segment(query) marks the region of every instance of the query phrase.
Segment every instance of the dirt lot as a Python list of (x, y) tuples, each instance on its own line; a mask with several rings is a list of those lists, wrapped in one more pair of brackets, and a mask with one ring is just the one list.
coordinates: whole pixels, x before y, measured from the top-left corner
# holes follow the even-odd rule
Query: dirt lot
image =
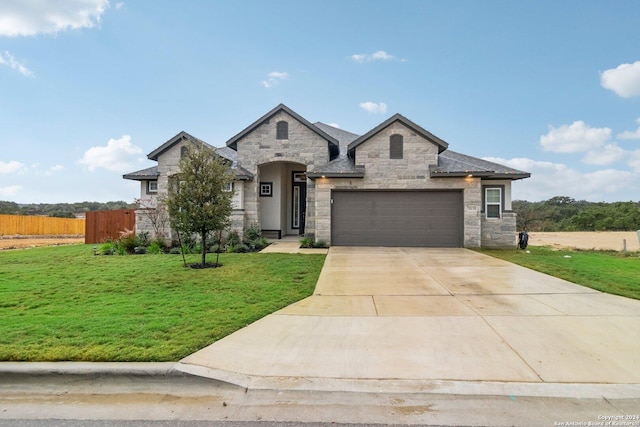
[(623, 240), (626, 239), (627, 247), (627, 251), (640, 251), (640, 247), (637, 232), (531, 232), (529, 235), (529, 244), (535, 246), (550, 246), (556, 248), (595, 249), (623, 251)]
[(0, 250), (11, 249), (18, 249), (42, 246), (51, 246), (71, 244), (84, 243), (84, 236), (0, 236)]

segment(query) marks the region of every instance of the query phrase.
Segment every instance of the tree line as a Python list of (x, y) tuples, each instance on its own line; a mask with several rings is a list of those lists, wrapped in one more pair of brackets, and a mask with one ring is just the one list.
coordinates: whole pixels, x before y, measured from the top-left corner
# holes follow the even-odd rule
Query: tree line
[(548, 200), (537, 202), (519, 201), (512, 201), (512, 208), (517, 214), (517, 224), (518, 230), (536, 231), (630, 231), (640, 230), (640, 202), (616, 202), (612, 203), (579, 201), (565, 196), (557, 196)]
[(83, 213), (88, 211), (130, 209), (136, 208), (135, 204), (124, 202), (126, 201), (112, 201), (104, 203), (100, 202), (91, 202), (87, 201), (74, 203), (36, 204), (19, 204), (9, 201), (0, 201), (0, 214), (19, 215), (32, 215), (68, 218), (74, 218), (76, 213)]

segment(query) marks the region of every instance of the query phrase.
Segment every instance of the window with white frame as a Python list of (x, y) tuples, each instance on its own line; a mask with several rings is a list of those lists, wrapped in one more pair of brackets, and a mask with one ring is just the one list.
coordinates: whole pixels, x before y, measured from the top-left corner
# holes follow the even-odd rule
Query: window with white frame
[(158, 184), (157, 180), (152, 180), (154, 181), (147, 181), (147, 193), (157, 193), (158, 189)]
[(259, 186), (259, 195), (262, 197), (272, 197), (272, 183), (270, 182), (261, 182)]
[(223, 187), (223, 191), (226, 192), (233, 192), (234, 188), (234, 183), (232, 182), (228, 183), (226, 183)]
[(502, 198), (501, 188), (485, 188), (485, 212), (487, 218), (501, 218)]

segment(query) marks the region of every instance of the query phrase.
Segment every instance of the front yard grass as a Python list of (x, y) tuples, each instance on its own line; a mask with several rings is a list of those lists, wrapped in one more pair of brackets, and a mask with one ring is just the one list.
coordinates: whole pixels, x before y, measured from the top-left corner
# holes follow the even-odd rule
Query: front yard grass
[(529, 254), (525, 251), (481, 249), (479, 252), (492, 256), (575, 283), (604, 292), (636, 299), (640, 299), (640, 259), (637, 254), (628, 257), (616, 252), (594, 251), (575, 251), (571, 250), (559, 251), (544, 247), (529, 247)]
[(324, 260), (325, 255), (275, 254), (221, 254), (222, 268), (199, 270), (184, 267), (180, 255), (93, 256), (92, 245), (74, 245), (0, 252), (0, 361), (176, 361), (275, 311), (312, 294)]

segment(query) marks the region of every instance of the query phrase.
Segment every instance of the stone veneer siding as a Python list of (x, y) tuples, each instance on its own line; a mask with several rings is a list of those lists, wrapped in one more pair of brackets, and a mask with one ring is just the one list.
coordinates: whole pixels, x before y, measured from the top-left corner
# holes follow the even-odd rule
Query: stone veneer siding
[[(245, 183), (244, 202), (244, 229), (254, 223), (259, 223), (260, 213), (260, 198), (258, 194), (258, 186), (260, 181), (259, 166), (271, 162), (289, 162), (296, 163), (306, 166), (306, 171), (310, 171), (319, 166), (326, 165), (329, 161), (329, 150), (327, 141), (291, 116), (284, 111), (280, 111), (264, 123), (260, 125), (250, 133), (237, 141), (237, 154), (239, 163), (253, 175), (255, 180)], [(316, 211), (312, 208), (315, 204), (315, 186), (311, 180), (307, 180), (307, 198), (306, 229), (307, 233), (314, 233), (316, 226)], [(288, 121), (288, 139), (276, 140), (276, 124), (282, 120)]]
[(486, 218), (483, 214), (481, 223), (482, 225), (482, 246), (492, 248), (508, 248), (513, 249), (516, 245), (517, 238), (516, 231), (516, 223), (517, 213), (509, 211), (503, 211), (501, 219)]
[[(481, 243), (481, 228), (480, 215), (482, 199), (481, 194), (481, 182), (479, 178), (439, 178), (433, 179), (429, 177), (429, 166), (438, 162), (438, 147), (397, 121), (357, 147), (356, 148), (356, 164), (365, 166), (365, 175), (363, 179), (353, 178), (342, 179), (334, 178), (317, 179), (315, 206), (317, 217), (315, 235), (317, 240), (331, 241), (331, 189), (348, 190), (376, 189), (389, 190), (463, 190), (464, 247), (479, 247)], [(392, 134), (399, 134), (403, 136), (403, 159), (389, 159), (389, 139)]]

